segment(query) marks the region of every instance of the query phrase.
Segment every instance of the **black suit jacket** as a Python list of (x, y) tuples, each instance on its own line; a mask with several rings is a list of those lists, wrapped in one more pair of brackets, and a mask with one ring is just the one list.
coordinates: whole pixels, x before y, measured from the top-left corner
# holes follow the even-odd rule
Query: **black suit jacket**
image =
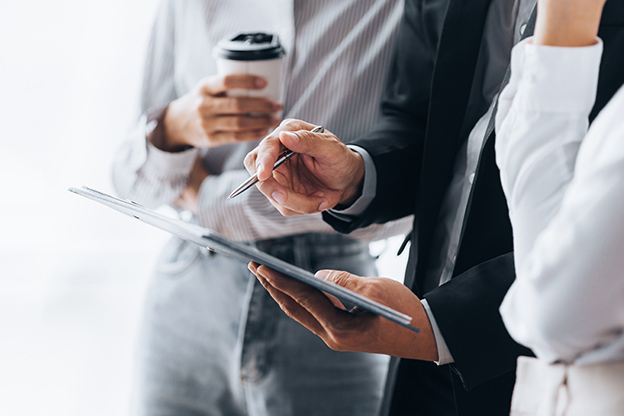
[[(354, 143), (369, 151), (377, 170), (376, 198), (355, 222), (344, 222), (325, 214), (326, 221), (339, 231), (346, 232), (375, 222), (380, 223), (416, 213), (405, 280), (418, 295), (426, 298), (455, 361), (452, 365), (438, 367), (434, 364), (415, 360), (393, 359), (388, 383), (387, 408), (394, 415), (507, 415), (514, 383), (516, 357), (532, 353), (513, 341), (505, 329), (498, 311), (499, 306), (514, 278), (512, 237), (507, 208), (494, 156), (494, 134), (490, 135), (483, 146), (469, 202), (452, 281), (428, 293), (422, 293), (423, 278), (432, 245), (431, 241), (441, 204), (451, 178), (457, 151), (466, 134), (465, 126), (474, 124), (468, 104), (473, 80), (479, 76), (475, 68), (489, 0), (406, 0), (404, 18), (399, 33), (386, 96), (382, 105), (383, 117), (374, 132)], [(593, 118), (624, 82), (624, 0), (607, 0), (599, 34), (605, 45)], [(414, 185), (409, 189), (397, 178), (408, 178)]]

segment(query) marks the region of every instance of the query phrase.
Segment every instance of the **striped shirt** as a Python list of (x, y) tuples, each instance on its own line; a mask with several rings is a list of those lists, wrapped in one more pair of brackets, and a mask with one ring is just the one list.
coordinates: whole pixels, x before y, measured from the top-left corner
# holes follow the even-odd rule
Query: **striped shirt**
[[(324, 222), (319, 214), (284, 218), (257, 189), (253, 188), (234, 199), (227, 201), (227, 195), (249, 176), (243, 165), (244, 156), (257, 145), (256, 141), (204, 149), (192, 149), (178, 153), (166, 153), (152, 146), (145, 138), (145, 113), (151, 109), (163, 106), (188, 92), (203, 78), (216, 73), (216, 64), (211, 51), (219, 40), (236, 32), (263, 31), (277, 33), (287, 52), (282, 80), (284, 117), (301, 119), (326, 127), (346, 142), (366, 133), (375, 124), (396, 30), (402, 14), (402, 0), (270, 0), (260, 1), (232, 0), (222, 1), (166, 0), (161, 2), (152, 30), (145, 67), (140, 110), (142, 117), (121, 148), (113, 170), (113, 181), (118, 194), (154, 208), (172, 204), (184, 188), (193, 162), (199, 153), (211, 175), (203, 183), (200, 191), (197, 217), (200, 224), (238, 241), (253, 241), (309, 232), (334, 233), (331, 227)], [(408, 217), (388, 224), (370, 226), (351, 234), (354, 238), (371, 241), (409, 232), (414, 218)]]

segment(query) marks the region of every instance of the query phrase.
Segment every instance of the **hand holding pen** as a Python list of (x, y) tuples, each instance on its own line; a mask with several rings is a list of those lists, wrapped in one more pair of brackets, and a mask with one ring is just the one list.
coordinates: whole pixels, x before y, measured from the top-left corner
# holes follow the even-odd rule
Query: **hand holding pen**
[[(234, 198), (251, 187), (253, 185), (259, 181), (257, 175), (252, 175), (252, 176), (236, 188), (228, 197), (228, 199)], [(291, 158), (297, 154), (290, 149), (285, 149), (280, 155), (280, 156), (273, 166), (273, 170), (277, 169), (280, 166)], [(321, 126), (317, 126), (310, 131), (313, 133), (324, 133), (324, 128)]]
[[(263, 140), (256, 149), (249, 153), (245, 159), (245, 165), (250, 174), (256, 175), (258, 180), (257, 187), (283, 215), (288, 216), (315, 213), (332, 208), (339, 204), (347, 204), (356, 199), (359, 194), (364, 175), (364, 163), (360, 155), (347, 147), (334, 135), (325, 129), (323, 133), (311, 131), (315, 126), (303, 121), (290, 119), (285, 121), (272, 133)], [(298, 155), (274, 171), (274, 166), (280, 157), (284, 155), (284, 147)]]

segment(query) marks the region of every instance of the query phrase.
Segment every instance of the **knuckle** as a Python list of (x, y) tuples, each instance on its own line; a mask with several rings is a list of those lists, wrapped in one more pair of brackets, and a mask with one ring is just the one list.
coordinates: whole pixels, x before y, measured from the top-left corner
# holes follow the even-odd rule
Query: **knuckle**
[(211, 134), (215, 133), (216, 128), (215, 123), (215, 121), (211, 119), (202, 119), (201, 123), (201, 127), (205, 134)]
[(304, 309), (309, 310), (314, 307), (315, 304), (315, 300), (313, 294), (307, 293), (302, 293), (298, 295), (296, 300), (298, 304), (300, 304)]
[(205, 99), (199, 98), (196, 102), (195, 106), (195, 110), (198, 114), (199, 116), (203, 116), (203, 114), (212, 114), (215, 110), (215, 102), (211, 99)]
[(232, 123), (234, 128), (238, 128), (238, 129), (246, 127), (246, 121), (244, 117), (234, 117), (233, 119), (233, 123)]
[(327, 331), (331, 334), (330, 344), (331, 342), (330, 348), (337, 351), (344, 351), (349, 350), (349, 345), (352, 341), (352, 333), (348, 329), (342, 328), (338, 328), (333, 326)]
[(231, 101), (231, 106), (232, 110), (238, 113), (242, 112), (245, 108), (244, 102), (242, 99), (238, 98), (232, 98)]
[(280, 124), (280, 126), (287, 126), (289, 127), (294, 125), (297, 121), (296, 119), (288, 118), (289, 119), (284, 119)]
[(234, 132), (232, 135), (233, 139), (236, 141), (244, 141), (249, 139), (250, 137), (248, 133), (244, 132)]
[(365, 283), (359, 285), (359, 292), (365, 296), (371, 299), (378, 299), (382, 298), (385, 292), (383, 287), (377, 279), (366, 279)]
[(331, 277), (331, 281), (338, 285), (342, 286), (346, 285), (349, 279), (350, 275), (348, 272), (344, 271), (333, 271)]

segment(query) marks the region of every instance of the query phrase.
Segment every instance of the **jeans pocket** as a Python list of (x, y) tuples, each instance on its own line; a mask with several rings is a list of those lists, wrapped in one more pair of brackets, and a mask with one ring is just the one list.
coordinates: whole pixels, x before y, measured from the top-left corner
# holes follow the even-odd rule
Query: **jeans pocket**
[(200, 247), (195, 244), (176, 237), (174, 237), (166, 243), (159, 256), (155, 269), (156, 275), (165, 278), (171, 279), (184, 277), (191, 266), (201, 255)]

